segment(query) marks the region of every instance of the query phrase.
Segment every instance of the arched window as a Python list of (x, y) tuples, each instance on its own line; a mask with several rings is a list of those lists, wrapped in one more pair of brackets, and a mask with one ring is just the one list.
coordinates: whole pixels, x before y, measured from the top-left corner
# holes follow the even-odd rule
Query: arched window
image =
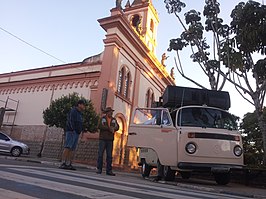
[(153, 104), (155, 100), (154, 93), (152, 93), (151, 96), (151, 106)]
[(152, 89), (150, 88), (149, 88), (146, 93), (146, 99), (145, 106), (148, 108), (150, 108), (152, 104), (155, 100), (154, 93)]
[(141, 30), (141, 17), (137, 14), (133, 16), (132, 19), (132, 25), (136, 30), (139, 34)]
[(118, 82), (117, 89), (117, 93), (124, 97), (128, 99), (130, 96), (129, 97), (130, 90), (131, 76), (130, 72), (128, 68), (124, 66), (124, 67), (121, 68), (118, 75)]
[(148, 109), (149, 105), (149, 97), (150, 93), (149, 95), (150, 90), (149, 89), (146, 93), (145, 100), (145, 105)]
[(124, 72), (125, 74), (124, 70), (125, 72), (124, 66), (119, 72), (118, 83), (117, 92), (121, 94), (122, 94), (123, 83), (124, 79)]
[(129, 88), (130, 84), (129, 86), (131, 80), (130, 73), (129, 71), (125, 77), (125, 84), (124, 93), (124, 97), (129, 98)]
[(154, 32), (154, 24), (153, 19), (151, 19), (150, 24), (150, 28), (151, 32)]

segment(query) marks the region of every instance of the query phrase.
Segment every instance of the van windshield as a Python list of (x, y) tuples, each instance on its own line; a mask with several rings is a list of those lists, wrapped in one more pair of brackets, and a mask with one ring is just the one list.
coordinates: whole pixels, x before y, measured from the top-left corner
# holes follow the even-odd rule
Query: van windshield
[(217, 109), (211, 108), (205, 107), (207, 108), (197, 107), (186, 107), (188, 108), (183, 108), (179, 111), (178, 116), (178, 121), (177, 119), (178, 126), (191, 126), (196, 127), (213, 128), (235, 130), (237, 129), (237, 125), (236, 121), (233, 116), (229, 113), (225, 111)]

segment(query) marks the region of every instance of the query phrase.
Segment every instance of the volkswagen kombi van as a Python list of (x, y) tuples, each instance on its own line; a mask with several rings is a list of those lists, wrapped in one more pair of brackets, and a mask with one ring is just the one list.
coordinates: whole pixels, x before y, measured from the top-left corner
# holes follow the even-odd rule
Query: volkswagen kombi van
[[(226, 107), (222, 105), (214, 107), (206, 105), (198, 105), (197, 101), (203, 101), (210, 105), (209, 100), (213, 99), (210, 93), (204, 93), (205, 97), (200, 97), (201, 93), (200, 89), (195, 89), (198, 93), (194, 95), (199, 98), (193, 103), (187, 103), (183, 101), (184, 105), (180, 106), (176, 101), (173, 106), (168, 104), (170, 100), (166, 100), (167, 102), (161, 103), (162, 107), (152, 108), (136, 108), (129, 128), (128, 145), (136, 147), (139, 151), (139, 158), (142, 169), (142, 173), (143, 177), (148, 177), (151, 170), (159, 164), (163, 166), (163, 173), (165, 180), (174, 180), (176, 171), (184, 178), (189, 178), (192, 171), (207, 171), (212, 173), (217, 183), (224, 185), (230, 182), (230, 170), (234, 168), (241, 169), (243, 165), (243, 151), (241, 134), (237, 130), (237, 125), (235, 119), (225, 108), (228, 107), (228, 100), (222, 102), (220, 94), (218, 101), (220, 103), (227, 103)], [(185, 88), (187, 93), (188, 88), (178, 87), (179, 91)], [(194, 89), (190, 90), (190, 93), (193, 93)], [(185, 99), (184, 94), (180, 98)], [(189, 104), (196, 104), (196, 105), (187, 105)]]

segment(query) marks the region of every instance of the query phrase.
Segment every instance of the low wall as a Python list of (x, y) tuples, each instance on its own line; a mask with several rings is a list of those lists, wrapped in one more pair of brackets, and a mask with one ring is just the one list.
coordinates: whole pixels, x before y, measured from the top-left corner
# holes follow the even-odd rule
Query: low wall
[[(22, 141), (30, 147), (30, 155), (42, 157), (53, 158), (60, 160), (62, 155), (64, 143), (64, 133), (62, 129), (50, 127), (36, 125), (36, 126), (14, 126), (11, 133), (11, 127), (3, 127), (2, 130), (15, 140)], [(75, 161), (77, 162), (86, 163), (91, 165), (96, 166), (98, 152), (98, 143), (99, 145), (98, 137), (98, 133), (93, 134), (89, 133), (81, 134), (75, 155)], [(114, 166), (118, 167), (137, 168), (137, 153), (135, 149), (126, 147), (123, 157), (124, 157), (123, 164)]]

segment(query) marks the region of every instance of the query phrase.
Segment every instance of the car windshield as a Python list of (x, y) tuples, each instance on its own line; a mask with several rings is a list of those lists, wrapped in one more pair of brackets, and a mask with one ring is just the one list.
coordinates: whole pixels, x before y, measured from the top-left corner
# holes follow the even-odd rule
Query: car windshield
[(178, 121), (179, 126), (191, 126), (196, 127), (215, 128), (222, 129), (235, 130), (237, 129), (237, 125), (236, 121), (233, 116), (229, 113), (225, 111), (217, 109), (212, 108), (192, 107), (186, 107), (188, 108), (183, 108), (179, 111), (178, 118), (177, 123)]

